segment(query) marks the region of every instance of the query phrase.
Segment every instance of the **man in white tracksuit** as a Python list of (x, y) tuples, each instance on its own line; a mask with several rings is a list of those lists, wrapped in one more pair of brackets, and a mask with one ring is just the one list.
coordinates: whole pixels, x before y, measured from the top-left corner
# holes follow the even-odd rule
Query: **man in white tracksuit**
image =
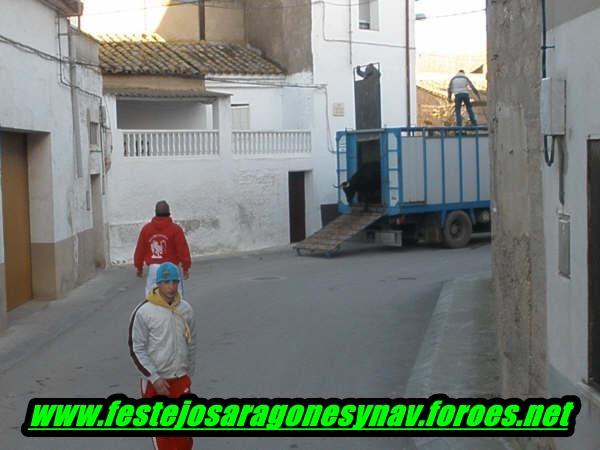
[[(159, 395), (175, 398), (190, 392), (191, 380), (190, 376), (194, 374), (196, 341), (193, 310), (190, 304), (181, 298), (178, 292), (180, 277), (179, 267), (170, 262), (165, 262), (158, 267), (156, 277), (156, 287), (147, 295), (145, 301), (136, 307), (131, 317), (129, 329), (129, 350), (135, 365), (143, 376), (141, 383), (141, 397), (148, 398)], [(192, 437), (153, 437), (155, 447), (159, 450), (191, 450), (193, 446)]]
[(463, 70), (460, 70), (451, 80), (448, 87), (448, 100), (450, 103), (454, 94), (456, 121), (457, 126), (462, 126), (462, 115), (461, 113), (462, 103), (465, 104), (469, 117), (472, 126), (476, 126), (477, 122), (471, 103), (469, 93), (471, 91), (479, 98), (479, 93), (469, 78), (465, 74)]

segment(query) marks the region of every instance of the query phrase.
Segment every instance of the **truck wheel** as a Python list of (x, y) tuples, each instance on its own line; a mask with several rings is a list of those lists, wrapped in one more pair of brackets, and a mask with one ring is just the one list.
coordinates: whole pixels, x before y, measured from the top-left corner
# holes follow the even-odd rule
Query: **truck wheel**
[(457, 210), (449, 213), (443, 227), (443, 236), (445, 245), (450, 248), (463, 248), (468, 244), (471, 238), (472, 230), (472, 223), (470, 217), (463, 211)]

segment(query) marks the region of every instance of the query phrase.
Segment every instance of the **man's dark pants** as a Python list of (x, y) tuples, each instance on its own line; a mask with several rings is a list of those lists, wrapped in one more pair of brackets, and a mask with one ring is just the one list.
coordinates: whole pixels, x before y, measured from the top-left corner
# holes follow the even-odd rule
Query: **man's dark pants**
[(462, 126), (462, 117), (461, 112), (462, 104), (464, 103), (466, 107), (469, 117), (472, 126), (476, 126), (477, 124), (476, 118), (474, 113), (470, 99), (469, 94), (465, 93), (459, 93), (454, 96), (455, 103), (455, 107), (456, 121), (458, 127)]

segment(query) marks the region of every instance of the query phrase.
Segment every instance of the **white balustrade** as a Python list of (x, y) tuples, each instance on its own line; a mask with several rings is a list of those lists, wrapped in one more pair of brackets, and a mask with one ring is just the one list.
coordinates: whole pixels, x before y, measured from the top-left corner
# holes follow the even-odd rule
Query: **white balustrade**
[[(218, 130), (119, 130), (122, 136), (123, 149), (122, 153), (124, 157), (150, 158), (155, 157), (166, 157), (170, 158), (183, 157), (208, 157), (221, 155)], [(245, 157), (297, 156), (310, 155), (312, 146), (311, 139), (311, 131), (233, 131), (232, 136), (233, 155)]]
[(234, 131), (232, 136), (233, 154), (237, 156), (283, 156), (311, 154), (311, 131)]
[(219, 142), (218, 130), (137, 130), (120, 130), (123, 137), (123, 156), (128, 157), (197, 157), (216, 156), (220, 155)]

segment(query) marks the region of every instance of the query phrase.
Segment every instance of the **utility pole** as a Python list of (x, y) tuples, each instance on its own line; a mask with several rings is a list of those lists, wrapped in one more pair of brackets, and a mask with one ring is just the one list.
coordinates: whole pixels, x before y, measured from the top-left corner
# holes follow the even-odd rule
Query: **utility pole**
[(206, 40), (205, 25), (205, 4), (204, 0), (199, 0), (197, 1), (198, 5), (198, 10), (199, 32), (199, 40), (202, 41)]

